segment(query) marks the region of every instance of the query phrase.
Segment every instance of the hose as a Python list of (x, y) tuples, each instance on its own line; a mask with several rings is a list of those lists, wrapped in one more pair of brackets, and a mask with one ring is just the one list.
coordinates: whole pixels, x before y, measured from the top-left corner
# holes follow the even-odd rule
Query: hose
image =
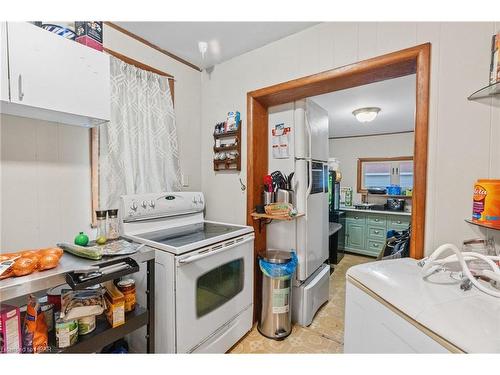
[[(489, 277), (496, 282), (500, 282), (500, 268), (495, 264), (493, 260), (500, 260), (500, 257), (496, 256), (486, 256), (478, 253), (470, 252), (461, 252), (458, 247), (452, 244), (445, 244), (438, 247), (431, 255), (418, 263), (422, 266), (423, 279), (425, 279), (438, 270), (442, 268), (443, 264), (449, 263), (454, 261), (458, 261), (466, 277), (470, 280), (473, 285), (481, 291), (491, 296), (500, 298), (500, 292), (487, 287), (484, 285), (473, 276), (466, 262), (465, 257), (469, 260), (474, 259), (479, 259), (487, 263), (491, 270), (483, 270), (482, 274)], [(438, 259), (442, 253), (450, 249), (455, 254), (443, 259)]]

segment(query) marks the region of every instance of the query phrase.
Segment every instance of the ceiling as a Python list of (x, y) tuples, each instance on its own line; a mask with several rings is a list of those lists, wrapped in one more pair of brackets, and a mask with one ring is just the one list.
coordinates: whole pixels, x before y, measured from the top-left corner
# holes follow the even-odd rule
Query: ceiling
[[(416, 86), (415, 74), (411, 75), (338, 91), (310, 98), (328, 111), (330, 122), (329, 137), (344, 137), (410, 131), (414, 131), (414, 121), (416, 94)], [(378, 107), (382, 109), (373, 122), (363, 123), (358, 122), (352, 113), (353, 110), (365, 107)]]
[[(311, 22), (115, 22), (119, 26), (176, 55), (201, 68), (207, 68), (224, 61), (310, 27), (317, 23)], [(208, 50), (203, 60), (198, 47), (198, 41), (206, 41), (208, 45)]]

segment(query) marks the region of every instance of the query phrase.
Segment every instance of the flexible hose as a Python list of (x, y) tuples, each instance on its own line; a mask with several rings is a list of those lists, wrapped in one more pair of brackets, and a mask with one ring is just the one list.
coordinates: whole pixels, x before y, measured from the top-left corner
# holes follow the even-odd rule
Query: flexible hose
[[(460, 265), (464, 274), (476, 288), (489, 295), (495, 297), (500, 298), (500, 292), (487, 287), (484, 285), (473, 276), (465, 260), (465, 255), (468, 259), (473, 258), (483, 260), (490, 266), (492, 270), (485, 270), (485, 276), (489, 274), (494, 276), (491, 278), (495, 280), (500, 280), (500, 269), (492, 260), (499, 260), (499, 257), (493, 257), (471, 252), (462, 253), (458, 248), (458, 247), (452, 244), (445, 244), (438, 247), (429, 257), (424, 260), (422, 270), (424, 280), (426, 278), (436, 271), (436, 267), (441, 268), (443, 264), (451, 262), (451, 257), (456, 258)], [(444, 259), (438, 260), (439, 256), (447, 250), (450, 250), (455, 254)]]

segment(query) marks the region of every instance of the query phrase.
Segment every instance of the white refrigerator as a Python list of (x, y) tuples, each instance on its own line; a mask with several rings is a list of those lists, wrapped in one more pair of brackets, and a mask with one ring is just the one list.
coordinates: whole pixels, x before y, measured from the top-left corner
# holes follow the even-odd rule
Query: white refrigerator
[[(329, 290), (329, 266), (323, 263), (328, 259), (328, 170), (327, 162), (329, 150), (328, 143), (328, 127), (329, 123), (327, 111), (312, 101), (307, 99), (270, 108), (269, 115), (269, 173), (278, 170), (287, 175), (294, 172), (293, 184), (295, 192), (295, 205), (298, 212), (305, 215), (289, 222), (279, 222), (275, 221), (267, 226), (267, 249), (295, 250), (298, 258), (298, 265), (293, 284), (292, 303), (292, 321), (304, 326), (309, 325), (318, 309), (328, 300)], [(285, 140), (275, 137), (277, 128), (289, 129)], [(276, 153), (277, 143), (286, 148), (286, 152)]]

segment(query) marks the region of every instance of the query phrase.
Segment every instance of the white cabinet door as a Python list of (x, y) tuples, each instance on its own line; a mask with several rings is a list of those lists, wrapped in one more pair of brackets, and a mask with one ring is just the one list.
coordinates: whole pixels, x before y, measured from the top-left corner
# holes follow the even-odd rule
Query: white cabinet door
[(7, 39), (6, 26), (7, 28), (6, 22), (0, 22), (0, 101), (9, 101), (9, 89), (8, 68), (7, 45)]
[(7, 26), (8, 30), (9, 50), (9, 62), (11, 102), (28, 106), (75, 115), (83, 116), (96, 119), (109, 120), (110, 116), (110, 88), (109, 57), (105, 54), (75, 42), (56, 35), (26, 22), (9, 22)]

